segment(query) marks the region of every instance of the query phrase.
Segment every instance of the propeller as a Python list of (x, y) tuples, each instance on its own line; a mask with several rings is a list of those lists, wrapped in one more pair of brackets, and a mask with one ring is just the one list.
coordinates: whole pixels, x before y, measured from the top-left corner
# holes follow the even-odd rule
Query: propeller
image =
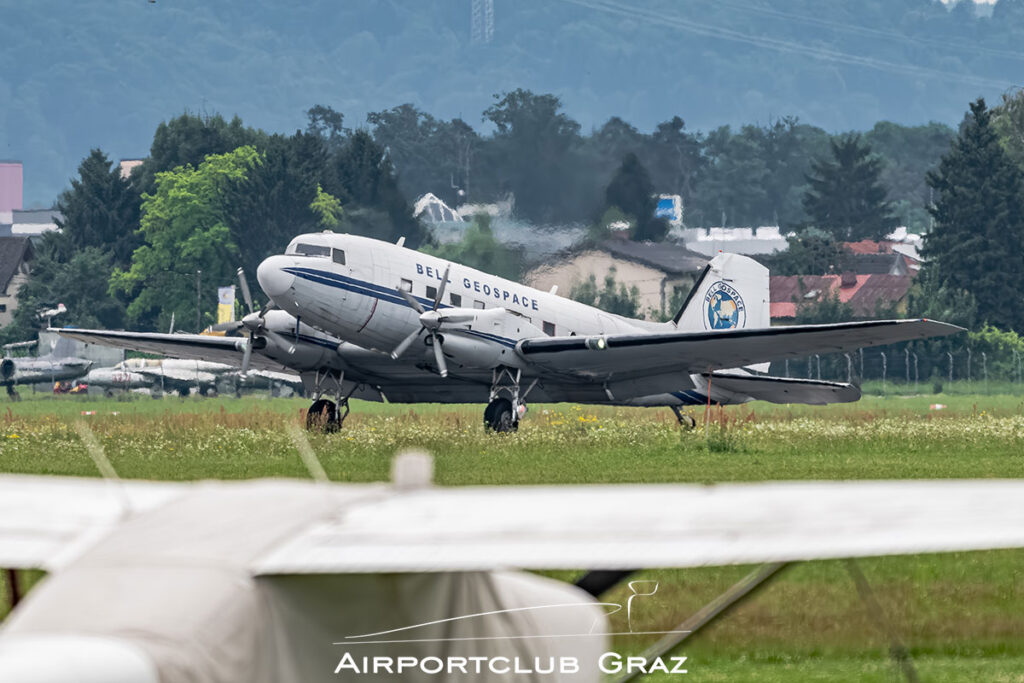
[(391, 352), (391, 358), (397, 359), (406, 352), (411, 345), (426, 331), (431, 338), (434, 354), (439, 373), (443, 377), (447, 377), (448, 373), (446, 362), (443, 353), (442, 343), (439, 329), (444, 324), (454, 324), (473, 321), (476, 316), (471, 313), (444, 313), (438, 310), (446, 288), (450, 268), (450, 264), (446, 269), (440, 285), (435, 296), (431, 310), (426, 310), (411, 293), (399, 287), (397, 291), (419, 315), (420, 327), (400, 342), (398, 346)]
[[(294, 343), (286, 339), (279, 334), (266, 327), (265, 313), (278, 307), (271, 300), (259, 312), (255, 308), (245, 273), (242, 268), (237, 268), (237, 274), (244, 302), (248, 312), (240, 322), (232, 323), (234, 331), (243, 327), (249, 331), (249, 337), (243, 348), (243, 356), (241, 368), (241, 375), (244, 380), (250, 368), (254, 343), (259, 335), (288, 350), (290, 354), (294, 353), (296, 348)], [(299, 323), (296, 319), (295, 333), (297, 342), (299, 329)]]

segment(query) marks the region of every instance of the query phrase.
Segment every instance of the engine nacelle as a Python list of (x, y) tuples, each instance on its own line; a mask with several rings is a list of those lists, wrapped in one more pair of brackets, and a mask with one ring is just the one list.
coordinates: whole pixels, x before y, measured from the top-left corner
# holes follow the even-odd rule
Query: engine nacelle
[(16, 370), (15, 364), (13, 360), (9, 358), (4, 358), (0, 363), (0, 381), (9, 381), (14, 378)]
[[(465, 367), (490, 369), (500, 365), (515, 366), (519, 365), (520, 360), (513, 349), (494, 341), (473, 337), (466, 333), (460, 333), (456, 331), (442, 332), (442, 347), (446, 357), (456, 364)], [(429, 348), (428, 340), (428, 357), (433, 358), (433, 353)]]

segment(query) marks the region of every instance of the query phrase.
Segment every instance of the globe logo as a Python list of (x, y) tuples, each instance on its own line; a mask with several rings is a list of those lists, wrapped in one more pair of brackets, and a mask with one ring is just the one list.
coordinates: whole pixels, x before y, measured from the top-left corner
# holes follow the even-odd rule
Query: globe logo
[(725, 282), (717, 282), (710, 287), (705, 297), (706, 309), (706, 325), (707, 329), (721, 330), (742, 327), (745, 320), (745, 309), (742, 298), (736, 290)]

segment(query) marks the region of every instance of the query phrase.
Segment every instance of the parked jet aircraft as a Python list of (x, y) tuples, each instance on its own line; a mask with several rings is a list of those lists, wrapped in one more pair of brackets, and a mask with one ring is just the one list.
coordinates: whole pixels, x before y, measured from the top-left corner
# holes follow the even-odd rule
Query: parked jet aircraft
[(8, 396), (14, 399), (19, 398), (15, 386), (42, 383), (52, 384), (58, 381), (76, 379), (86, 374), (94, 362), (71, 356), (74, 347), (69, 340), (57, 340), (48, 354), (36, 357), (3, 358), (0, 362), (0, 384), (6, 388)]
[[(362, 387), (396, 402), (449, 401), (486, 403), (485, 424), (498, 432), (516, 429), (528, 396), (535, 400), (673, 407), (690, 404), (737, 403), (752, 400), (818, 404), (858, 400), (861, 391), (852, 384), (766, 376), (768, 361), (862, 348), (955, 333), (963, 328), (923, 319), (770, 327), (768, 270), (750, 258), (721, 253), (706, 266), (674, 320), (664, 323), (630, 319), (545, 292), (393, 244), (359, 236), (325, 232), (297, 236), (283, 254), (263, 260), (257, 273), (262, 288), (275, 304), (295, 318), (359, 348), (388, 352), (393, 360), (408, 357), (421, 372), (414, 381), (378, 362), (345, 367), (337, 377), (340, 398)], [(313, 392), (322, 401), (319, 385)]]
[[(1007, 480), (787, 482), (712, 485), (637, 485), (438, 488), (428, 478), (406, 474), (390, 485), (289, 481), (175, 483), (0, 475), (0, 567), (45, 569), (49, 572), (0, 627), (0, 680), (24, 683), (102, 683), (325, 681), (361, 677), (342, 664), (413, 657), (417, 663), (480, 657), (499, 666), (476, 675), (441, 675), (442, 680), (506, 681), (508, 658), (516, 655), (527, 667), (535, 658), (572, 657), (580, 667), (551, 679), (598, 682), (598, 659), (608, 648), (608, 615), (623, 606), (597, 600), (572, 586), (508, 569), (622, 569), (689, 567), (1024, 547), (1024, 482)], [(437, 681), (438, 675), (411, 665), (400, 680)], [(520, 674), (514, 680), (547, 679)]]

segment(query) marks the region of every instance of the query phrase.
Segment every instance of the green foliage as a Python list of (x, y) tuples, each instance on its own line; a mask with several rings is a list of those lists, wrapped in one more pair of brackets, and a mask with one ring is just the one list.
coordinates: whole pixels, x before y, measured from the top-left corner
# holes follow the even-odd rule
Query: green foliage
[(999, 141), (1007, 155), (1020, 169), (1024, 172), (1024, 88), (1018, 88), (1010, 92), (1002, 94), (1002, 104), (992, 110), (992, 125), (999, 137)]
[(432, 246), (424, 246), (422, 250), (435, 256), (469, 266), (490, 274), (516, 281), (522, 276), (523, 264), (522, 253), (496, 240), (490, 227), (490, 217), (487, 213), (475, 216), (471, 225), (467, 227), (460, 241)]
[(588, 279), (574, 286), (571, 291), (569, 298), (601, 309), (607, 312), (630, 318), (637, 318), (639, 310), (639, 289), (635, 286), (628, 288), (624, 284), (615, 282), (615, 268), (611, 267), (604, 279), (603, 288), (599, 288), (595, 277), (592, 273)]
[[(201, 270), (208, 288), (233, 281), (240, 256), (239, 247), (229, 225), (227, 197), (263, 162), (263, 157), (253, 146), (243, 146), (229, 153), (209, 156), (195, 168), (189, 165), (158, 173), (155, 180), (157, 193), (144, 196), (140, 231), (145, 243), (134, 252), (129, 270), (116, 269), (111, 277), (110, 290), (129, 295), (128, 316), (135, 322), (157, 322), (163, 327), (173, 312), (181, 322), (195, 318), (196, 272)], [(213, 316), (212, 302), (205, 314)]]
[[(968, 341), (976, 361), (980, 366), (982, 353), (986, 354), (986, 364), (989, 375), (1020, 380), (1018, 374), (1019, 364), (1024, 356), (1024, 337), (1012, 331), (1001, 330), (986, 324), (981, 330), (968, 331)], [(976, 377), (980, 375), (980, 370), (976, 368)]]
[(128, 180), (122, 178), (118, 167), (99, 149), (93, 149), (78, 167), (78, 177), (71, 180), (71, 188), (62, 192), (56, 207), (64, 217), (59, 223), (61, 234), (59, 249), (64, 260), (68, 259), (73, 251), (93, 247), (109, 252), (115, 264), (126, 265), (139, 242), (137, 232), (141, 199)]
[(896, 224), (890, 202), (886, 199), (887, 191), (880, 181), (882, 166), (881, 160), (873, 155), (870, 146), (862, 141), (860, 135), (850, 135), (830, 141), (831, 159), (818, 159), (812, 162), (812, 173), (806, 177), (810, 186), (804, 195), (803, 204), (811, 224), (819, 229), (831, 232), (838, 240), (852, 241), (883, 238)]
[(324, 191), (321, 186), (317, 183), (317, 196), (309, 206), (319, 218), (319, 224), (326, 228), (332, 228), (336, 227), (341, 223), (344, 213), (341, 202), (335, 197)]
[(931, 288), (970, 292), (977, 304), (977, 319), (1005, 329), (1024, 330), (1024, 309), (1017, 303), (1024, 299), (1024, 190), (1021, 172), (1003, 150), (991, 122), (991, 114), (982, 98), (970, 104), (970, 111), (953, 146), (943, 158), (938, 170), (928, 175), (928, 183), (936, 192), (936, 204), (931, 210), (936, 222), (934, 230), (926, 236), (923, 253), (927, 260), (923, 269)]
[[(843, 322), (848, 322), (854, 318), (853, 309), (849, 304), (841, 301), (838, 292), (831, 290), (811, 299), (800, 299), (796, 301), (796, 312), (794, 322), (798, 324), (821, 324)], [(805, 290), (801, 285), (801, 291)]]
[(789, 247), (784, 251), (759, 258), (773, 275), (822, 275), (842, 272), (848, 269), (850, 255), (834, 237), (828, 233), (815, 230), (806, 230), (787, 239)]
[(621, 164), (605, 191), (606, 211), (614, 206), (630, 217), (634, 226), (632, 238), (637, 241), (660, 241), (664, 239), (668, 228), (667, 222), (663, 219), (655, 217), (656, 200), (654, 198), (654, 189), (648, 173), (634, 153), (627, 153)]

